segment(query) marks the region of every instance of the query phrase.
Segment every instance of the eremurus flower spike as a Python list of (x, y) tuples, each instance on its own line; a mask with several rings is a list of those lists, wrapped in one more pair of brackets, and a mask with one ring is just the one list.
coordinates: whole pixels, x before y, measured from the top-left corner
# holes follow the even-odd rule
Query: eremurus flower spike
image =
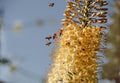
[[(68, 5), (65, 11), (64, 16), (66, 17), (64, 21), (62, 21), (63, 26), (65, 26), (69, 25), (69, 23), (73, 22), (77, 24), (81, 24), (85, 26), (89, 26), (93, 25), (90, 23), (98, 23), (102, 24), (100, 23), (106, 23), (107, 21), (106, 16), (107, 12), (105, 11), (109, 9), (107, 8), (103, 8), (103, 6), (106, 6), (108, 4), (107, 1), (99, 0), (74, 0), (70, 1), (70, 0), (66, 3), (68, 3)], [(99, 18), (94, 18), (94, 17), (98, 17)]]
[(63, 27), (57, 34), (61, 31), (60, 35), (56, 38), (57, 46), (52, 54), (53, 59), (53, 63), (51, 66), (51, 71), (48, 75), (48, 78), (47, 83), (98, 83), (97, 73), (100, 71), (96, 70), (100, 63), (97, 62), (98, 58), (97, 53), (100, 49), (99, 47), (101, 43), (101, 40), (102, 34), (101, 30), (103, 30), (106, 28), (103, 26), (96, 26), (94, 25), (103, 23), (102, 24), (107, 22), (106, 16), (107, 12), (105, 11), (108, 9), (101, 7), (107, 5), (107, 2), (102, 0), (70, 0), (66, 3), (68, 3), (68, 5), (66, 9), (64, 14), (65, 18), (66, 19), (62, 20)]

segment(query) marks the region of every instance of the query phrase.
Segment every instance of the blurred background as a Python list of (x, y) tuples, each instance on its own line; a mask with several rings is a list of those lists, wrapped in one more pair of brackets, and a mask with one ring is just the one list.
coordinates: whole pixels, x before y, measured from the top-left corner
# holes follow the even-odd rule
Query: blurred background
[[(47, 75), (50, 69), (51, 58), (50, 56), (52, 52), (52, 47), (53, 49), (54, 45), (46, 46), (45, 44), (49, 41), (45, 40), (46, 35), (47, 36), (52, 35), (57, 32), (57, 31), (61, 26), (61, 21), (64, 17), (63, 16), (64, 11), (66, 7), (66, 1), (64, 0), (0, 0), (0, 83), (46, 83)], [(116, 83), (120, 83), (120, 59), (117, 57), (118, 60), (114, 59), (114, 61), (112, 61), (114, 56), (113, 55), (120, 55), (120, 52), (115, 53), (111, 53), (110, 54), (111, 50), (107, 50), (106, 55), (107, 59), (108, 63), (106, 63), (103, 69), (103, 75), (99, 83), (115, 83), (115, 81), (118, 80)], [(118, 26), (114, 25), (114, 21), (112, 22), (110, 27), (116, 27), (118, 32), (116, 41), (117, 39), (117, 45), (115, 46), (118, 46), (117, 51), (120, 49), (119, 40), (120, 39), (119, 34), (120, 29), (118, 29), (120, 24), (120, 20), (115, 21)], [(114, 15), (113, 13), (112, 19), (116, 20), (116, 19), (120, 19), (120, 11), (117, 7), (120, 7), (118, 3), (116, 7), (111, 4), (115, 1), (112, 1), (110, 4), (113, 9), (111, 9), (116, 11), (118, 17), (113, 17), (117, 15), (116, 14)], [(112, 50), (113, 50), (117, 47), (114, 46), (114, 42), (116, 44), (114, 41)], [(113, 34), (112, 38), (116, 38), (116, 34)], [(116, 74), (112, 77), (108, 77), (112, 75), (116, 72)], [(110, 14), (113, 11), (109, 10)], [(113, 66), (118, 69), (113, 69), (111, 68), (115, 68)], [(112, 59), (108, 59), (111, 57), (112, 56)], [(111, 36), (107, 38), (110, 39)], [(106, 66), (106, 65), (110, 65), (111, 66)], [(107, 56), (107, 55), (111, 55), (111, 56)], [(113, 65), (110, 63), (114, 63)], [(119, 14), (118, 11), (118, 9), (119, 10)], [(112, 46), (112, 45), (113, 44), (109, 45)], [(112, 32), (115, 33), (117, 32)], [(107, 70), (112, 70), (110, 71)]]
[[(63, 17), (63, 15), (62, 15), (64, 11), (66, 3), (65, 1), (58, 0), (0, 0), (0, 23), (1, 27), (0, 32), (0, 56), (1, 60), (0, 62), (5, 64), (0, 64), (0, 83), (3, 81), (6, 83), (46, 83), (41, 81), (47, 80), (46, 79), (46, 77), (48, 70), (49, 72), (49, 64), (51, 63), (51, 59), (50, 56), (53, 46), (54, 45), (49, 46), (49, 47), (45, 45), (47, 41), (45, 39), (46, 36), (51, 35), (57, 31), (61, 26), (61, 20)], [(50, 3), (55, 3), (54, 6), (55, 7), (50, 6), (49, 7)]]

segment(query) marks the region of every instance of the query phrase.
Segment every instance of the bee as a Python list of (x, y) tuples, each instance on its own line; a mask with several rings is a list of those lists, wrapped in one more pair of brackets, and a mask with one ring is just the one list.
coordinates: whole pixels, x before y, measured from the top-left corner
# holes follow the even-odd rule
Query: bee
[(49, 6), (49, 7), (53, 7), (54, 5), (54, 3), (50, 3)]
[(58, 32), (58, 35), (61, 36), (63, 31), (61, 28)]
[(49, 42), (45, 44), (45, 45), (49, 46), (52, 42)]
[(49, 40), (53, 37), (50, 36), (44, 38)]
[(57, 38), (57, 34), (55, 32), (53, 35), (53, 39), (56, 39)]

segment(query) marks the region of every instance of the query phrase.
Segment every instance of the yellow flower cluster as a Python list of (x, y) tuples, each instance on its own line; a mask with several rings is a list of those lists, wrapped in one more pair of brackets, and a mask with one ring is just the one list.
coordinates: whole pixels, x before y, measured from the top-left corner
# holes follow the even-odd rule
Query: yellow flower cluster
[(100, 51), (99, 50), (100, 41), (101, 35), (101, 29), (98, 27), (93, 26), (91, 27), (84, 28), (84, 27), (72, 24), (69, 24), (69, 25), (64, 28), (63, 27), (63, 32), (58, 43), (58, 47), (59, 46), (56, 52), (53, 56), (54, 61), (52, 65), (51, 71), (48, 75), (48, 79), (47, 83), (97, 83), (98, 81), (96, 76), (98, 71), (97, 71), (96, 67), (97, 68), (99, 64), (96, 61), (98, 57), (96, 56), (96, 52)]
[(92, 25), (93, 24), (97, 24), (95, 23), (100, 24), (102, 24), (107, 22), (107, 20), (106, 16), (108, 8), (104, 7), (109, 4), (108, 3), (108, 2), (104, 0), (69, 0), (68, 2), (67, 0), (68, 6), (66, 6), (66, 9), (64, 14), (63, 14), (65, 17), (66, 18), (62, 20), (62, 25), (65, 26), (66, 26), (72, 23), (79, 24), (83, 25), (84, 27), (88, 26), (87, 27)]

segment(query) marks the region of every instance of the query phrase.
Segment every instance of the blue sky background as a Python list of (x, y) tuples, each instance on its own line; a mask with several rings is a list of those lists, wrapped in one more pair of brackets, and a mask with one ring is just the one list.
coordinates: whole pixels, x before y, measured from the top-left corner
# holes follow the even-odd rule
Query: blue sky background
[[(49, 65), (51, 61), (50, 55), (52, 50), (52, 48), (54, 46), (47, 47), (49, 46), (45, 46), (45, 44), (47, 41), (45, 39), (46, 36), (51, 35), (57, 31), (61, 26), (61, 20), (64, 18), (63, 15), (66, 4), (65, 0), (0, 0), (0, 7), (4, 9), (4, 13), (2, 17), (3, 21), (3, 26), (1, 38), (2, 42), (1, 43), (1, 52), (2, 56), (4, 56), (10, 58), (17, 67), (18, 68), (15, 72), (11, 72), (9, 71), (9, 67), (7, 66), (0, 67), (0, 79), (7, 81), (10, 83), (41, 83), (41, 79), (45, 76), (49, 70)], [(22, 30), (18, 31), (20, 32), (15, 32), (13, 29), (13, 27), (17, 21), (19, 23), (22, 25)], [(41, 26), (36, 25), (36, 20), (38, 20), (41, 19), (44, 21), (44, 24)], [(55, 3), (54, 7), (50, 7), (48, 6), (50, 2), (54, 2)], [(54, 22), (54, 24), (52, 25), (50, 24), (49, 20), (53, 20)]]
[[(50, 49), (54, 46), (47, 47), (49, 46), (45, 46), (46, 41), (47, 42), (44, 38), (49, 35), (51, 35), (57, 31), (57, 29), (61, 27), (61, 20), (63, 17), (63, 13), (65, 8), (66, 2), (61, 0), (1, 0), (1, 1), (4, 5), (1, 7), (4, 8), (3, 22), (2, 39), (2, 56), (6, 56), (12, 59), (12, 60), (16, 65), (17, 63), (18, 70), (15, 72), (10, 73), (7, 66), (0, 69), (2, 74), (1, 79), (8, 80), (6, 81), (10, 81), (13, 83), (40, 83), (40, 79), (43, 75), (43, 78), (49, 70), (50, 56), (52, 49)], [(17, 32), (14, 32), (13, 27), (13, 26), (16, 22), (20, 22), (21, 23), (23, 27), (21, 31)], [(38, 26), (35, 24), (37, 19), (41, 19), (45, 22), (44, 25), (40, 26)], [(55, 4), (55, 6), (54, 7), (50, 7), (48, 6), (50, 2), (54, 2)], [(53, 25), (50, 25), (49, 21), (51, 20), (53, 20), (55, 21)], [(25, 72), (19, 68), (21, 68), (27, 71), (29, 73), (25, 74)]]

